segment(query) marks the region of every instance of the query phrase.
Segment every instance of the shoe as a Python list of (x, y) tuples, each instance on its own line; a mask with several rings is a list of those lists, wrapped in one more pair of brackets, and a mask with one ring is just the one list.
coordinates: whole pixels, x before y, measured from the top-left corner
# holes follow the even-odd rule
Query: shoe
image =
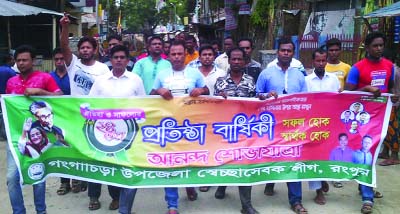
[(223, 199), (225, 198), (225, 194), (226, 188), (225, 186), (219, 186), (216, 191), (215, 194), (215, 198), (218, 199)]
[(324, 181), (321, 182), (322, 185), (321, 190), (326, 193), (329, 191), (329, 186), (328, 182)]
[(208, 192), (210, 188), (210, 186), (201, 186), (200, 188), (199, 186), (199, 191), (202, 192)]
[(249, 207), (241, 210), (241, 213), (243, 214), (259, 214), (259, 212), (252, 207), (252, 206)]
[(119, 201), (117, 200), (112, 200), (112, 201), (109, 206), (109, 210), (117, 210), (119, 207)]
[(99, 198), (90, 198), (89, 207), (88, 205), (89, 210), (96, 210), (100, 209), (101, 205), (101, 204), (98, 199)]
[(179, 214), (178, 210), (174, 209), (169, 209), (166, 214)]
[(362, 205), (361, 212), (363, 214), (368, 214), (372, 213), (373, 209), (373, 204), (371, 203), (365, 203)]
[(264, 191), (264, 194), (268, 196), (273, 196), (274, 194), (274, 186), (272, 185), (266, 184)]

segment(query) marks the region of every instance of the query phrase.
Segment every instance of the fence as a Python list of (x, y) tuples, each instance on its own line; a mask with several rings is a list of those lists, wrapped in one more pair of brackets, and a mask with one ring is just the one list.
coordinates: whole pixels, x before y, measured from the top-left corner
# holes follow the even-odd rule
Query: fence
[(358, 59), (357, 58), (358, 49), (360, 44), (361, 38), (359, 35), (332, 34), (331, 34), (327, 34), (329, 35), (320, 36), (316, 38), (311, 35), (305, 35), (301, 38), (298, 41), (297, 47), (300, 47), (299, 56), (300, 60), (306, 68), (312, 68), (312, 52), (326, 43), (326, 41), (332, 38), (338, 38), (342, 43), (342, 50), (341, 54), (340, 59), (344, 62), (351, 65), (355, 63)]

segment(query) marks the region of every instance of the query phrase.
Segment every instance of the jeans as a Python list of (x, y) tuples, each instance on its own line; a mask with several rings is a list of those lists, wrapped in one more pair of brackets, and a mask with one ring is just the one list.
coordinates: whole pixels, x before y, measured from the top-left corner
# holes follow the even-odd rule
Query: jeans
[(178, 201), (179, 197), (178, 192), (178, 188), (165, 188), (165, 200), (167, 201), (168, 209), (178, 209)]
[(362, 198), (363, 203), (370, 202), (368, 203), (373, 203), (374, 196), (374, 192), (372, 187), (366, 186), (361, 184), (359, 185), (362, 197)]
[(132, 206), (133, 208), (134, 199), (137, 191), (136, 187), (135, 189), (121, 188), (119, 202), (119, 213), (122, 214), (131, 214)]
[(287, 182), (288, 192), (289, 203), (291, 206), (295, 206), (294, 205), (302, 202), (302, 187), (301, 182)]
[[(9, 196), (12, 208), (14, 214), (26, 214), (26, 210), (24, 204), (23, 196), (20, 181), (20, 177), (16, 163), (12, 155), (9, 147), (7, 145), (7, 184)], [(46, 213), (45, 195), (46, 187), (45, 182), (33, 185), (33, 190), (35, 209), (38, 214), (42, 214)]]
[[(101, 194), (101, 187), (102, 185), (98, 183), (94, 183), (88, 182), (88, 196), (91, 198), (99, 198)], [(119, 200), (120, 196), (120, 191), (121, 189), (122, 188), (109, 185), (108, 186), (108, 190), (109, 194), (113, 200)]]

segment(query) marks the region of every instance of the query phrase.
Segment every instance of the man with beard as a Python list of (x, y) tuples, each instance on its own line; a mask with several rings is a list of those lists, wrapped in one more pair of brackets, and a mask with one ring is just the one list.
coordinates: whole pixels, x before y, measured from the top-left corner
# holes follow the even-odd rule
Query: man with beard
[[(336, 92), (340, 91), (340, 83), (338, 78), (335, 74), (331, 73), (325, 72), (325, 68), (327, 63), (327, 52), (322, 49), (316, 49), (312, 54), (312, 58), (313, 62), (314, 70), (311, 74), (305, 77), (306, 84), (309, 92), (324, 91), (332, 92)], [(314, 199), (315, 202), (320, 205), (323, 205), (327, 202), (323, 193), (329, 191), (329, 184), (325, 181), (310, 181), (309, 184), (311, 190), (316, 190), (316, 196)]]
[(172, 68), (170, 62), (162, 58), (161, 55), (163, 52), (163, 41), (159, 36), (155, 36), (148, 39), (148, 43), (147, 45), (149, 54), (150, 55), (138, 61), (137, 61), (132, 71), (137, 74), (142, 80), (145, 88), (146, 94), (150, 93), (154, 83), (156, 77), (160, 70)]
[[(302, 92), (307, 92), (307, 86), (305, 82), (305, 78), (301, 70), (296, 67), (292, 67), (292, 60), (294, 53), (295, 46), (293, 42), (286, 38), (281, 38), (278, 43), (277, 63), (272, 65), (261, 72), (257, 81), (256, 90), (259, 98), (262, 99), (283, 94), (290, 94)], [(301, 182), (287, 182), (289, 202), (293, 211), (300, 214), (306, 214), (307, 210), (303, 206), (301, 202), (302, 200), (302, 189)], [(274, 194), (274, 183), (268, 183), (264, 191), (264, 194), (270, 196)]]
[[(68, 28), (70, 21), (67, 13), (60, 19), (61, 30), (60, 41), (61, 47), (67, 68), (68, 74), (70, 78), (71, 95), (77, 96), (88, 95), (96, 79), (105, 74), (110, 73), (110, 71), (106, 65), (95, 60), (95, 55), (97, 47), (97, 41), (92, 37), (84, 37), (79, 40), (78, 47), (79, 58), (72, 53), (69, 46), (68, 33)], [(100, 192), (97, 184), (93, 184), (93, 188), (90, 187), (92, 186), (89, 182), (89, 189), (88, 193), (90, 198), (89, 206), (89, 210), (96, 210), (100, 208), (100, 203), (98, 199), (100, 196)], [(118, 209), (119, 188), (115, 188), (111, 192), (109, 188), (110, 193), (113, 197), (113, 201), (110, 205), (110, 209)], [(77, 192), (86, 190), (86, 182), (76, 182), (72, 184), (72, 192), (77, 193)]]
[[(62, 93), (53, 78), (47, 73), (33, 70), (33, 63), (35, 56), (35, 51), (31, 46), (23, 45), (16, 49), (15, 54), (16, 63), (19, 70), (20, 74), (11, 78), (7, 81), (6, 92), (8, 94), (23, 94), (27, 96), (42, 95), (61, 95)], [(24, 214), (26, 213), (20, 181), (20, 175), (18, 171), (17, 165), (11, 153), (9, 146), (7, 146), (7, 186), (13, 213)], [(33, 185), (34, 199), (35, 209), (38, 214), (45, 214), (46, 212), (45, 196), (46, 188), (45, 182), (41, 182)]]

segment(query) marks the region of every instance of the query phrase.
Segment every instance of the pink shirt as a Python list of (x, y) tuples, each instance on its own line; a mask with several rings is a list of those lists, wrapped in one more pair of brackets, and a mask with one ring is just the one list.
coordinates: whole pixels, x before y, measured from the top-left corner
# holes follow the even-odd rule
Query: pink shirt
[(22, 79), (20, 75), (15, 76), (11, 78), (7, 81), (6, 92), (8, 94), (24, 94), (26, 88), (38, 88), (51, 92), (56, 92), (60, 91), (60, 90), (55, 81), (51, 76), (50, 74), (43, 72), (39, 71), (35, 71), (29, 75), (26, 80)]

